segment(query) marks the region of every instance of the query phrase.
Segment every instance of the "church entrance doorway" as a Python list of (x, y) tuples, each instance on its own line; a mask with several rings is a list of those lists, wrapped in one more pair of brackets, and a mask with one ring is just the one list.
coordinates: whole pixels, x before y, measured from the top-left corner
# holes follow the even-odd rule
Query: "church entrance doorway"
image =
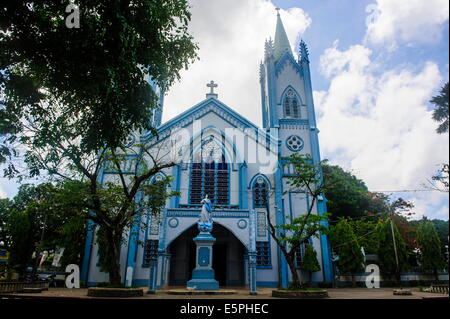
[[(212, 234), (216, 239), (213, 249), (213, 267), (215, 271), (215, 278), (219, 283), (220, 287), (234, 287), (245, 286), (245, 279), (244, 258), (245, 248), (241, 242), (227, 229), (219, 224), (214, 223)], [(171, 255), (169, 275), (169, 285), (174, 286), (186, 286), (187, 282), (192, 276), (192, 271), (195, 267), (196, 250), (196, 246), (193, 240), (198, 234), (197, 224), (195, 224), (184, 232), (169, 245), (169, 251)]]

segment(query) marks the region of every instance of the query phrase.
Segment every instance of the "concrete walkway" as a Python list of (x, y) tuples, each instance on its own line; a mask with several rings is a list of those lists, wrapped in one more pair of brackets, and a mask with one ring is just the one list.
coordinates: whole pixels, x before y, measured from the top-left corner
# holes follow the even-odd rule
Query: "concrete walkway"
[[(413, 295), (409, 296), (393, 296), (393, 288), (381, 288), (377, 289), (357, 288), (333, 288), (327, 290), (331, 299), (421, 299), (424, 297), (449, 297), (448, 295), (432, 293), (420, 292), (418, 288), (411, 288)], [(237, 291), (236, 294), (226, 295), (172, 295), (167, 293), (167, 289), (158, 290), (156, 294), (152, 295), (145, 294), (143, 297), (138, 297), (133, 299), (281, 299), (279, 298), (273, 298), (271, 295), (273, 288), (257, 288), (258, 296), (253, 296), (249, 295), (249, 290), (241, 288), (229, 288)], [(39, 293), (13, 294), (27, 298), (33, 297), (40, 298), (92, 298), (87, 296), (87, 288), (78, 289), (56, 288), (49, 288), (49, 290)], [(148, 290), (145, 286), (144, 293)], [(178, 287), (170, 287), (173, 289)]]

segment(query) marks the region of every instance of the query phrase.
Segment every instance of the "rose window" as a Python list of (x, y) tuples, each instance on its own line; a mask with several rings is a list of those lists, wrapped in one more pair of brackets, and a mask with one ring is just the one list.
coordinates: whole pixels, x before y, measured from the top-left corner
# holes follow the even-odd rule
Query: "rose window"
[(289, 150), (296, 152), (301, 150), (303, 147), (304, 143), (302, 139), (298, 136), (294, 135), (292, 136), (291, 136), (286, 140), (286, 144)]

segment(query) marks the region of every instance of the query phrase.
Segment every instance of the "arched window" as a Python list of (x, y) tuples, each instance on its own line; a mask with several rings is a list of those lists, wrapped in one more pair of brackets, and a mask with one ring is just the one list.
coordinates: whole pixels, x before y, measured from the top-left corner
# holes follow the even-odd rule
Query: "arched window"
[(223, 155), (221, 161), (201, 162), (192, 163), (190, 187), (190, 204), (201, 204), (201, 200), (207, 195), (213, 204), (218, 205), (229, 205), (229, 164), (225, 162), (225, 158)]
[(285, 117), (288, 118), (300, 118), (300, 110), (298, 100), (296, 95), (292, 89), (288, 89), (288, 90), (285, 95), (284, 102), (284, 109)]
[(265, 208), (267, 204), (268, 196), (268, 186), (266, 182), (263, 177), (258, 177), (254, 185), (253, 190), (253, 199), (254, 207), (256, 208), (260, 207), (260, 208), (264, 207)]

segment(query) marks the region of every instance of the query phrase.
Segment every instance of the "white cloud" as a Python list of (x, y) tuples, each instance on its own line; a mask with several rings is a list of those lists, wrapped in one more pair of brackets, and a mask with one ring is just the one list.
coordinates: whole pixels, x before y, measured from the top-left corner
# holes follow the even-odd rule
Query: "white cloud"
[[(207, 0), (192, 0), (192, 18), (190, 26), (191, 33), (199, 44), (200, 61), (195, 62), (187, 71), (183, 71), (181, 81), (174, 84), (166, 96), (163, 115), (164, 122), (203, 100), (208, 90), (206, 84), (213, 79), (220, 86), (216, 89), (220, 100), (256, 124), (261, 122), (259, 75), (259, 65), (264, 55), (264, 40), (275, 36), (276, 14), (275, 7), (270, 1), (264, 0)], [(311, 24), (311, 20), (305, 12), (298, 7), (279, 11), (294, 53), (301, 33)]]
[[(380, 73), (380, 68), (371, 61), (371, 50), (359, 45), (354, 45), (344, 51), (338, 50), (336, 41), (334, 46), (326, 50), (320, 60), (321, 72), (330, 79), (330, 86), (328, 91), (313, 92), (319, 119), (318, 124), (321, 131), (320, 138), (322, 154), (333, 162), (353, 171), (359, 178), (363, 179), (372, 191), (414, 189), (421, 189), (423, 184), (437, 169), (437, 164), (448, 162), (448, 135), (440, 135), (435, 132), (436, 124), (431, 118), (431, 112), (427, 110), (427, 103), (439, 85), (442, 78), (437, 65), (432, 62), (426, 62), (415, 72), (405, 69), (387, 70)], [(437, 198), (435, 194), (426, 193), (415, 197), (420, 203), (417, 213), (419, 215), (431, 209), (431, 198)], [(445, 205), (448, 212), (448, 197)], [(439, 201), (444, 201), (440, 196)]]
[(14, 180), (12, 180), (5, 178), (0, 178), (0, 198), (10, 198), (14, 197), (17, 193), (20, 184)]
[(7, 196), (5, 192), (0, 188), (0, 198), (7, 198)]
[(387, 44), (392, 50), (396, 47), (399, 41), (410, 45), (413, 42), (430, 43), (434, 43), (440, 40), (441, 36), (441, 29), (444, 22), (448, 20), (449, 16), (449, 4), (448, 0), (429, 0), (425, 1), (421, 0), (377, 0), (375, 4), (369, 5), (367, 9), (369, 13), (366, 37), (366, 40), (374, 44)]
[(420, 219), (424, 216), (430, 219), (441, 219), (448, 220), (449, 216), (448, 195), (447, 193), (435, 192), (427, 192), (425, 193), (418, 193), (409, 198), (415, 205), (411, 212), (415, 215), (412, 216), (413, 219)]

